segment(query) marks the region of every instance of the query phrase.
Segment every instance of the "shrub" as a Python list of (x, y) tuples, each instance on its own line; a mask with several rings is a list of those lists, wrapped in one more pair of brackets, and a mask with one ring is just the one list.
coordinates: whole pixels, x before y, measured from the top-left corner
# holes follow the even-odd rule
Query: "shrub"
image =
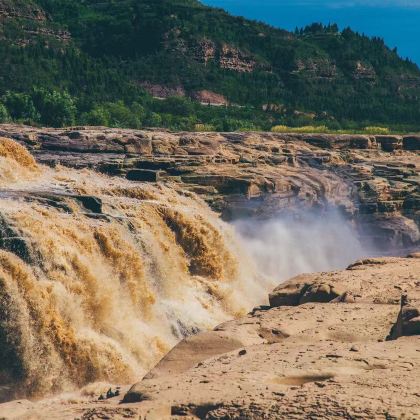
[(290, 127), (283, 125), (276, 125), (271, 128), (271, 131), (275, 133), (287, 133), (291, 131)]
[(207, 124), (199, 123), (194, 125), (194, 131), (201, 132), (210, 132), (215, 131), (215, 127), (211, 124)]
[(104, 105), (104, 110), (108, 113), (109, 117), (109, 126), (114, 127), (138, 128), (142, 125), (132, 113), (130, 109), (125, 105), (123, 101), (116, 101), (118, 102), (108, 103)]
[(290, 127), (283, 125), (278, 125), (273, 127), (272, 127), (271, 131), (277, 133), (327, 133), (329, 128), (324, 125), (320, 126), (310, 126), (294, 127)]
[(149, 127), (161, 127), (162, 125), (162, 118), (160, 114), (154, 112), (150, 112), (152, 113), (147, 114), (144, 124)]
[(194, 113), (194, 106), (193, 102), (189, 99), (183, 97), (175, 96), (174, 97), (170, 97), (164, 100), (155, 101), (154, 106), (157, 111), (161, 113), (165, 113), (180, 116), (187, 117)]
[(365, 127), (363, 131), (369, 134), (383, 134), (385, 135), (390, 133), (390, 129), (386, 127), (374, 126), (367, 126), (369, 127)]
[(241, 119), (231, 118), (224, 118), (221, 123), (221, 127), (222, 131), (228, 132), (239, 131), (257, 131), (260, 129), (253, 122)]
[(86, 113), (82, 114), (81, 119), (82, 124), (93, 126), (109, 126), (109, 114), (104, 108), (99, 106)]
[(341, 124), (337, 121), (329, 121), (327, 124), (328, 129), (332, 131), (338, 131), (342, 129)]
[(298, 133), (326, 133), (328, 132), (328, 128), (324, 125), (320, 125), (322, 126), (307, 126), (299, 127), (292, 129), (294, 130)]

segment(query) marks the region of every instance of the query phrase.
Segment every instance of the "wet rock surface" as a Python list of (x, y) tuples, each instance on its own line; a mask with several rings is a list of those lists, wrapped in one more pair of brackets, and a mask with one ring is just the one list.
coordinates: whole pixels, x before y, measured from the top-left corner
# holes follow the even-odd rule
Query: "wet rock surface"
[(183, 189), (197, 193), (227, 220), (248, 217), (266, 218), (284, 214), (298, 215), (303, 208), (319, 211), (329, 206), (338, 207), (345, 216), (355, 222), (362, 236), (379, 248), (391, 250), (398, 248), (414, 248), (420, 242), (420, 158), (419, 135), (398, 136), (249, 133), (175, 133), (153, 130), (127, 130), (96, 127), (75, 127), (67, 130), (41, 129), (11, 125), (0, 125), (0, 135), (14, 139), (27, 146), (39, 162), (53, 166), (58, 164), (78, 168), (91, 168), (110, 175), (123, 177), (140, 182), (157, 182), (176, 183)]
[[(136, 378), (148, 372), (180, 339), (202, 330), (208, 329), (247, 310), (262, 300), (265, 293), (261, 277), (247, 261), (242, 261), (231, 229), (195, 195), (172, 185), (130, 181), (119, 177), (109, 177), (90, 170), (38, 165), (26, 149), (14, 141), (0, 137), (0, 402), (23, 398), (35, 399), (78, 389), (92, 383), (108, 381), (107, 387), (94, 397), (108, 401), (115, 397), (115, 383), (134, 382)], [(242, 296), (237, 294), (244, 279), (239, 274), (239, 260), (249, 276)], [(3, 405), (0, 409), (0, 418), (4, 417)]]

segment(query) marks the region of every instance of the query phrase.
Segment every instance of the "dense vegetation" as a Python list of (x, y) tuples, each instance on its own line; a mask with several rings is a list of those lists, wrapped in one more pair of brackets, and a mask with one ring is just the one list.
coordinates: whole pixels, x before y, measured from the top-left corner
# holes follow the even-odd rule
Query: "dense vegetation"
[[(206, 130), (269, 129), (275, 125), (304, 126), (325, 126), (330, 129), (355, 128), (376, 125), (384, 125), (407, 130), (420, 128), (420, 71), (416, 65), (399, 57), (396, 50), (390, 50), (380, 38), (369, 38), (347, 29), (340, 31), (336, 25), (326, 26), (315, 24), (291, 33), (239, 17), (233, 17), (221, 10), (207, 7), (195, 0), (0, 0), (0, 11), (9, 17), (3, 19), (0, 29), (0, 121), (11, 120), (58, 126), (81, 124), (137, 127), (160, 126), (183, 130)], [(199, 104), (188, 99), (203, 89), (223, 95), (232, 105), (216, 107)], [(185, 96), (158, 100), (146, 92), (144, 82), (169, 88), (169, 92), (180, 92)]]

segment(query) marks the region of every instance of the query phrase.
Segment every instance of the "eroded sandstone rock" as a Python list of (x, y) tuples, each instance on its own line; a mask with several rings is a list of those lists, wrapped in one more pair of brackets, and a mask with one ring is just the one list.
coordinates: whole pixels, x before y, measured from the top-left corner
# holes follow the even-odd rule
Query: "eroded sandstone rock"
[[(417, 269), (420, 273), (420, 263), (407, 262), (412, 258), (379, 257), (360, 260), (352, 264), (344, 271), (299, 275), (278, 286), (269, 296), (271, 307), (296, 306), (309, 303), (344, 302), (351, 303), (358, 302), (391, 303), (395, 304), (400, 301), (401, 289), (410, 294), (413, 300), (420, 300), (420, 290)], [(408, 278), (403, 283), (403, 289), (397, 284), (393, 284), (393, 278), (399, 278), (404, 275)]]
[[(289, 305), (256, 311), (243, 318), (225, 323), (217, 327), (217, 332), (231, 339), (249, 343), (233, 351), (220, 347), (220, 354), (208, 353), (212, 333), (201, 333), (193, 339), (206, 344), (202, 347), (190, 347), (186, 341), (177, 346), (158, 366), (172, 365), (172, 353), (178, 354), (177, 365), (184, 367), (176, 373), (173, 369), (161, 370), (159, 376), (149, 375), (129, 390), (126, 399), (149, 393), (153, 405), (169, 400), (173, 413), (183, 416), (197, 416), (201, 418), (221, 418), (273, 419), (314, 417), (338, 419), (345, 417), (367, 419), (390, 415), (396, 418), (407, 416), (415, 418), (420, 415), (418, 403), (419, 371), (420, 354), (417, 350), (420, 337), (410, 334), (393, 341), (384, 341), (399, 311), (399, 299), (393, 299), (399, 292), (410, 288), (414, 301), (420, 302), (420, 298), (416, 276), (420, 267), (416, 259), (383, 258), (359, 261), (350, 270), (301, 276), (276, 289), (279, 298)], [(330, 298), (333, 284), (338, 287), (352, 287), (359, 300), (349, 302), (339, 296), (331, 303), (307, 303), (294, 307), (303, 291), (310, 289)], [(417, 311), (405, 306), (405, 327), (419, 316)], [(193, 348), (194, 358), (201, 361), (194, 366), (187, 363)], [(330, 279), (325, 283), (318, 282), (321, 277)], [(186, 349), (184, 362), (181, 349)], [(218, 346), (215, 338), (213, 350)], [(391, 294), (392, 299), (383, 299)]]
[(392, 328), (387, 340), (395, 340), (401, 337), (406, 336), (420, 335), (420, 309), (410, 304), (410, 302), (407, 295), (403, 295), (401, 298), (401, 308), (396, 322)]
[(31, 257), (30, 246), (27, 239), (19, 232), (16, 226), (6, 217), (0, 213), (0, 248), (11, 252), (17, 255), (21, 258), (26, 261), (31, 261)]
[(344, 293), (344, 289), (339, 287), (341, 286), (323, 282), (310, 285), (301, 297), (299, 303), (299, 304), (303, 304), (311, 302), (316, 302), (325, 303), (329, 302), (338, 297)]
[(393, 152), (402, 148), (402, 137), (400, 136), (380, 135), (378, 135), (375, 137), (378, 144), (379, 144), (383, 151), (388, 152)]
[[(15, 139), (29, 148), (38, 161), (52, 166), (61, 165), (79, 168), (91, 168), (113, 176), (134, 177), (141, 182), (178, 182), (183, 189), (199, 193), (226, 221), (242, 217), (268, 217), (298, 215), (304, 210), (322, 210), (329, 206), (338, 207), (347, 218), (352, 219), (360, 235), (380, 249), (415, 248), (420, 242), (420, 156), (416, 152), (418, 136), (332, 135), (316, 134), (236, 133), (173, 133), (161, 130), (129, 130), (100, 127), (74, 127), (68, 130), (54, 129), (40, 129), (6, 124), (0, 126), (0, 135)], [(146, 174), (137, 170), (155, 171)]]

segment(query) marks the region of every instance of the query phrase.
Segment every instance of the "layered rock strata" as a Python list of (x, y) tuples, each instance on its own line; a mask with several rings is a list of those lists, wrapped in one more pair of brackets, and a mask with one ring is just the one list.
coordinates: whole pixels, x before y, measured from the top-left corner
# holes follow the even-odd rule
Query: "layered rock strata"
[(304, 208), (319, 211), (331, 206), (339, 208), (342, 213), (356, 223), (361, 236), (383, 249), (410, 248), (419, 245), (420, 176), (420, 135), (399, 136), (248, 133), (175, 133), (152, 130), (129, 130), (88, 127), (78, 127), (66, 130), (45, 129), (8, 125), (1, 125), (0, 135), (12, 138), (27, 146), (39, 162), (53, 166), (58, 164), (79, 168), (91, 168), (104, 173), (142, 182), (157, 182), (176, 183), (183, 189), (197, 193), (227, 220), (250, 216), (264, 218), (285, 214), (298, 216)]

